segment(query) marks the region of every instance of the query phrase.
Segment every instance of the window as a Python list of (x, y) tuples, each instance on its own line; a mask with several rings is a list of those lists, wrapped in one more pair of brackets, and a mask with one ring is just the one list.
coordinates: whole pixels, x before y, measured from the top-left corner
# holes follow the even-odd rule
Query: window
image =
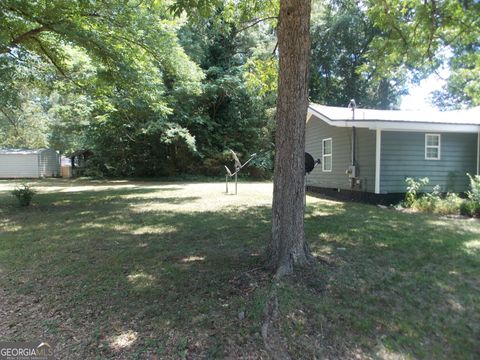
[(440, 160), (440, 149), (441, 139), (440, 134), (425, 134), (425, 159), (428, 160)]
[(329, 138), (327, 139), (323, 139), (322, 142), (322, 171), (327, 172), (331, 172), (332, 170), (332, 140), (333, 139)]

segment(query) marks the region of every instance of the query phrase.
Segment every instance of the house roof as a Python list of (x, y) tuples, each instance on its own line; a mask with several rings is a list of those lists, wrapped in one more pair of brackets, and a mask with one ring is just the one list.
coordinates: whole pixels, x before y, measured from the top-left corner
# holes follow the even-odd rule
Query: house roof
[(422, 131), (441, 131), (478, 132), (480, 129), (480, 107), (465, 110), (449, 111), (442, 112), (438, 111), (412, 111), (390, 110), (378, 110), (357, 108), (353, 117), (352, 110), (346, 107), (334, 107), (310, 103), (309, 108), (309, 116), (313, 114), (333, 126), (350, 127), (354, 126), (374, 129), (378, 129)]

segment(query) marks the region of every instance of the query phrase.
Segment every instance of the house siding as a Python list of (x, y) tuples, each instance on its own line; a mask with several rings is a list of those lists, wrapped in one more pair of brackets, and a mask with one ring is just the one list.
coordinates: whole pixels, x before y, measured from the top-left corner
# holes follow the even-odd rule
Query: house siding
[[(307, 185), (326, 188), (342, 189), (351, 190), (350, 180), (345, 171), (351, 163), (352, 129), (350, 128), (337, 127), (331, 126), (313, 115), (308, 121), (306, 125), (306, 151), (312, 155), (315, 159), (322, 158), (322, 139), (332, 138), (332, 172), (323, 172), (321, 165), (317, 166), (309, 175), (307, 179)], [(374, 192), (375, 186), (375, 132), (367, 129), (356, 129), (356, 154), (358, 166), (358, 177), (361, 181), (361, 185), (354, 190)]]
[(475, 174), (476, 170), (477, 142), (477, 134), (463, 133), (441, 133), (440, 154), (440, 160), (425, 160), (425, 132), (412, 132), (382, 131), (381, 148), (380, 193), (397, 193), (406, 191), (405, 178), (410, 177), (419, 178), (428, 177), (430, 182), (423, 190), (431, 191), (435, 185), (440, 185), (441, 192), (463, 192), (468, 190), (469, 181), (466, 173)]

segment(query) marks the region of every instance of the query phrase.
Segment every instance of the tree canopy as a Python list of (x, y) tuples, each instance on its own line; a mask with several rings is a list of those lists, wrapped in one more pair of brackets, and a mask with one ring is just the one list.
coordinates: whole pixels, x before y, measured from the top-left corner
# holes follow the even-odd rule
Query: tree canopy
[(353, 98), (360, 107), (384, 109), (399, 107), (400, 96), (406, 93), (405, 83), (406, 79), (405, 71), (390, 69), (388, 73), (377, 74), (367, 53), (375, 40), (385, 38), (381, 30), (376, 27), (358, 1), (350, 0), (340, 0), (338, 1), (320, 1), (313, 15), (311, 34), (312, 39), (310, 63), (310, 98), (315, 102), (337, 106), (346, 106)]
[[(230, 147), (245, 157), (254, 152), (261, 153), (251, 169), (252, 174), (267, 176), (272, 172), (278, 73), (277, 21), (279, 10), (279, 1), (232, 0), (120, 1), (4, 0), (0, 5), (0, 147), (53, 147), (65, 154), (83, 148), (94, 149), (96, 159), (92, 163), (96, 173), (118, 176), (133, 175), (161, 175), (182, 173), (221, 174)], [(346, 106), (351, 97), (361, 106), (379, 108), (396, 108), (409, 80), (416, 81), (446, 64), (451, 68), (446, 87), (434, 96), (435, 103), (444, 108), (480, 105), (479, 65), (479, 3), (473, 0), (411, 1), (407, 2), (396, 0), (358, 2), (353, 0), (315, 0), (312, 13), (309, 100), (329, 105)]]
[(387, 0), (380, 2), (371, 0), (366, 3), (368, 16), (376, 27), (385, 33), (385, 37), (374, 39), (368, 55), (372, 62), (371, 67), (384, 74), (397, 67), (405, 67), (413, 76), (417, 80), (435, 71), (442, 65), (447, 64), (450, 69), (450, 75), (447, 79), (447, 84), (443, 90), (436, 94), (436, 103), (444, 108), (480, 105), (480, 85), (478, 76), (480, 69), (480, 2), (473, 0), (445, 0), (411, 1)]

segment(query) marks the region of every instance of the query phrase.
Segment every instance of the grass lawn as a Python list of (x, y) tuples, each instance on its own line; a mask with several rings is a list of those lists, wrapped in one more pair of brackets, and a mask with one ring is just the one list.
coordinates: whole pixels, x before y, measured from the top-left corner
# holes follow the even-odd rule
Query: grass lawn
[(306, 218), (306, 233), (312, 250), (319, 260), (315, 268), (302, 271), (280, 283), (273, 283), (270, 275), (263, 268), (263, 251), (269, 239), (270, 227), (271, 183), (239, 183), (239, 196), (225, 195), (223, 183), (163, 183), (157, 182), (44, 180), (33, 182), (38, 191), (31, 208), (19, 208), (9, 193), (15, 183), (0, 180), (0, 340), (53, 340), (57, 342), (56, 354), (59, 359), (205, 359), (213, 358), (244, 359), (268, 359), (261, 328), (266, 320), (265, 309), (272, 293), (277, 293), (278, 309), (273, 326), (285, 349), (293, 359), (480, 359), (480, 224), (479, 220), (455, 219), (385, 210), (369, 205), (331, 201), (309, 196)]

